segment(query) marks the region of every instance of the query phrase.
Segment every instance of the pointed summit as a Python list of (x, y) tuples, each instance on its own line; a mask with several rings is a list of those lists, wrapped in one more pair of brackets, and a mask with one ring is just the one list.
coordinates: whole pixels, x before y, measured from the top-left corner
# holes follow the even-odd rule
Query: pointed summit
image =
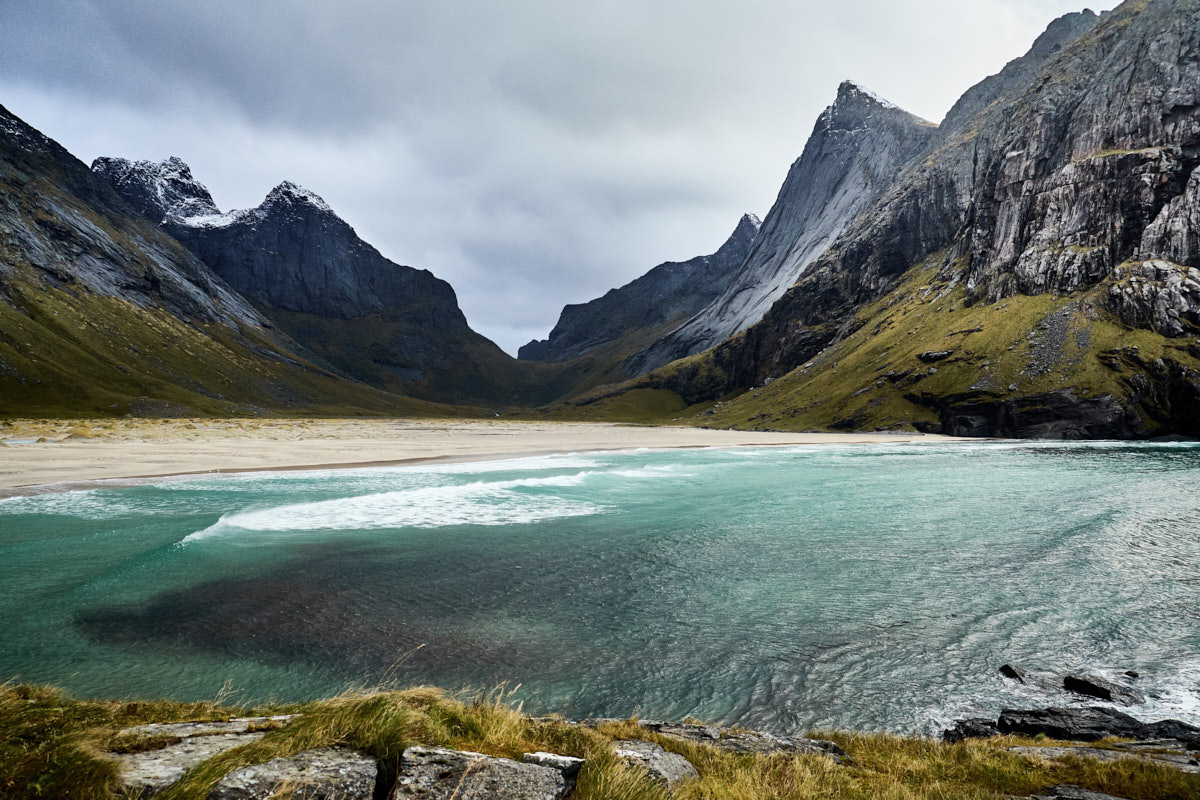
[(270, 191), (259, 208), (263, 210), (279, 203), (294, 204), (300, 203), (313, 206), (322, 211), (330, 213), (334, 213), (332, 208), (317, 194), (289, 180), (285, 180)]

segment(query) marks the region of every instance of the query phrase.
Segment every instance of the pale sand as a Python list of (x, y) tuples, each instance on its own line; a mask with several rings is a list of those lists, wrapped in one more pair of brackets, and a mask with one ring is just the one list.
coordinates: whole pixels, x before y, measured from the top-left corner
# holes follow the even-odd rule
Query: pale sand
[[(0, 441), (15, 442), (0, 448), (0, 496), (85, 487), (80, 483), (97, 480), (132, 479), (200, 473), (391, 465), (439, 459), (472, 460), (555, 453), (609, 450), (821, 444), (894, 443), (912, 441), (944, 441), (949, 437), (915, 434), (880, 433), (850, 434), (747, 432), (678, 427), (651, 427), (595, 423), (428, 420), (304, 420), (111, 420), (87, 422), (19, 421), (0, 427)], [(40, 443), (14, 443), (20, 439), (47, 439)]]

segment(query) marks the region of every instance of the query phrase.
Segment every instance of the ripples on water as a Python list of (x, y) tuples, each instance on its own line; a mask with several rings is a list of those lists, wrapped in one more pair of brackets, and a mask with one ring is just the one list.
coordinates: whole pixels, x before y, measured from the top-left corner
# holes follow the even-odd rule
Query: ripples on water
[(959, 715), (995, 714), (1001, 707), (1071, 702), (1009, 685), (995, 675), (997, 665), (1142, 673), (1153, 714), (1200, 721), (1200, 447), (1188, 444), (965, 443), (620, 453), (416, 467), (251, 475), (0, 500), (0, 617), (0, 677), (59, 683), (81, 694), (210, 697), (230, 678), (248, 700), (310, 698), (386, 677), (457, 687), (520, 683), (527, 704), (567, 714), (701, 718), (790, 730), (821, 726), (930, 732)]

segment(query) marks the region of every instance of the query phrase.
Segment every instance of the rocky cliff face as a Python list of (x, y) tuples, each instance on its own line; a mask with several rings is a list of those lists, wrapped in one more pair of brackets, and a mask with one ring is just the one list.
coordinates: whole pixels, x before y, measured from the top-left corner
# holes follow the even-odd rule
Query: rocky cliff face
[(547, 340), (531, 342), (520, 350), (519, 357), (527, 360), (566, 361), (639, 332), (656, 329), (664, 324), (688, 318), (714, 301), (729, 284), (748, 253), (758, 233), (761, 221), (753, 214), (745, 214), (723, 245), (712, 255), (698, 257), (682, 262), (668, 262), (657, 266), (641, 277), (588, 303), (566, 306)]
[(257, 208), (220, 213), (204, 186), (193, 179), (187, 166), (174, 157), (158, 164), (105, 157), (93, 163), (93, 172), (111, 181), (119, 192), (245, 297), (284, 332), (330, 367), (381, 389), (444, 402), (491, 404), (519, 402), (539, 389), (521, 376), (507, 354), (468, 327), (451, 286), (428, 271), (393, 263), (368, 244), (316, 194), (286, 180), (273, 189)]
[[(0, 107), (0, 414), (161, 413), (218, 413), (330, 403), (381, 410), (388, 399), (360, 385), (356, 387), (303, 359), (292, 343), (277, 334), (257, 310), (183, 246), (143, 218), (107, 183), (57, 144)], [(170, 202), (182, 176), (167, 163), (163, 184)]]
[(1131, 0), (1102, 18), (1087, 12), (1054, 22), (1027, 55), (964, 94), (921, 156), (915, 159), (774, 304), (762, 321), (698, 359), (665, 368), (648, 384), (677, 390), (689, 403), (749, 389), (737, 403), (713, 411), (718, 421), (852, 427), (907, 424), (971, 433), (1084, 436), (1196, 432), (1193, 412), (1200, 394), (1195, 348), (1178, 338), (1195, 334), (1195, 301), (1197, 165), (1200, 155), (1200, 0)]
[(839, 87), (836, 101), (821, 114), (800, 158), (794, 163), (750, 253), (729, 285), (711, 304), (635, 358), (631, 365), (634, 375), (710, 347), (758, 322), (772, 305), (895, 178), (896, 174), (926, 148), (936, 133), (935, 126), (900, 109), (849, 80)]

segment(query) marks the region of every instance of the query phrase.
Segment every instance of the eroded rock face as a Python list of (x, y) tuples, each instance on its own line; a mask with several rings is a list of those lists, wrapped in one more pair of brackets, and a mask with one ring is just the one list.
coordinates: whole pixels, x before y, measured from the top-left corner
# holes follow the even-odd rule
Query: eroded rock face
[(402, 754), (398, 782), (389, 800), (558, 800), (567, 794), (569, 786), (560, 769), (535, 763), (519, 763), (508, 759), (491, 757), (477, 753), (436, 748), (410, 747)]
[(1159, 260), (1131, 263), (1114, 270), (1115, 282), (1109, 290), (1109, 305), (1121, 320), (1132, 327), (1151, 329), (1165, 336), (1176, 338), (1200, 328), (1200, 269)]
[(309, 800), (371, 800), (375, 789), (378, 767), (375, 759), (359, 752), (342, 748), (321, 748), (235, 770), (222, 779), (207, 796), (209, 800), (261, 800), (275, 796), (282, 791), (292, 791), (292, 796)]
[(667, 751), (659, 745), (641, 740), (623, 740), (615, 743), (615, 754), (629, 764), (646, 770), (651, 779), (670, 789), (687, 780), (699, 777), (699, 773), (691, 763), (681, 755)]

